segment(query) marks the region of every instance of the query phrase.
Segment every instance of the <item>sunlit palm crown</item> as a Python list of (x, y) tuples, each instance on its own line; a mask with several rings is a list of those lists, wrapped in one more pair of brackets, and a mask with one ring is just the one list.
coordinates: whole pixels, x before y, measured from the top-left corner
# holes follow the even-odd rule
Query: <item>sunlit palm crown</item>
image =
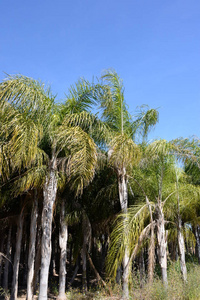
[(110, 149), (109, 154), (110, 162), (115, 168), (119, 168), (123, 167), (127, 168), (131, 168), (133, 164), (136, 164), (139, 159), (140, 155), (139, 156), (140, 150), (134, 141), (138, 136), (142, 136), (145, 137), (151, 127), (155, 125), (158, 119), (158, 115), (157, 111), (153, 109), (151, 110), (142, 109), (137, 115), (134, 119), (129, 113), (127, 107), (124, 97), (124, 90), (123, 83), (115, 71), (108, 70), (102, 77), (102, 85), (104, 88), (104, 92), (101, 98), (100, 109), (101, 107), (103, 121), (109, 126), (110, 132), (110, 140), (108, 141), (108, 145)]
[[(87, 126), (88, 119), (90, 114), (88, 110), (92, 105), (91, 96), (91, 89), (86, 85), (84, 81), (80, 81), (76, 86), (71, 88), (70, 92), (65, 105), (57, 105), (49, 89), (45, 88), (44, 84), (27, 77), (20, 75), (10, 76), (0, 85), (1, 120), (5, 124), (2, 136), (1, 141), (7, 137), (6, 145), (9, 147), (11, 161), (13, 170), (29, 169), (30, 171), (27, 176), (31, 177), (31, 170), (37, 169), (39, 178), (41, 174), (38, 169), (43, 171), (48, 168), (50, 162), (54, 156), (58, 159), (60, 170), (64, 172), (68, 175), (68, 180), (74, 179), (73, 185), (79, 194), (94, 176), (97, 158), (96, 146), (93, 140), (84, 130), (84, 126), (80, 126), (71, 122), (74, 112), (76, 117), (78, 113), (82, 113), (81, 123)], [(34, 180), (27, 179), (27, 189), (29, 185), (37, 182), (36, 175)]]

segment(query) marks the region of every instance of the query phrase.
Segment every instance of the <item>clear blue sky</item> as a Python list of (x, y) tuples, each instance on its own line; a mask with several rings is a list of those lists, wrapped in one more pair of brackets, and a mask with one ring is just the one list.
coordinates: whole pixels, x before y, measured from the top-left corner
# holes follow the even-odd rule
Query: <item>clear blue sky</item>
[(26, 1), (22, 0), (0, 0), (0, 81), (5, 77), (3, 72), (10, 74), (20, 73), (51, 84), (53, 92), (57, 94), (57, 99), (63, 99), (70, 85), (74, 83), (79, 77), (84, 77), (89, 80), (94, 76), (100, 76), (103, 70), (110, 68), (114, 68), (124, 81), (126, 101), (133, 115), (136, 107), (145, 104), (155, 108), (159, 107), (160, 117), (159, 123), (150, 137), (172, 139), (177, 137), (200, 136), (200, 0), (186, 0), (106, 0), (67, 0), (63, 1), (43, 0)]

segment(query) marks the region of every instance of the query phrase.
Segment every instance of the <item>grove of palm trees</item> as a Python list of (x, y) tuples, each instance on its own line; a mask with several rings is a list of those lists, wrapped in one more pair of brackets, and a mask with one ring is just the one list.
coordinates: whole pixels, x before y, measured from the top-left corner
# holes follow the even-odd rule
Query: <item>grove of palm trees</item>
[(200, 299), (200, 143), (197, 137), (182, 137), (169, 141), (162, 139), (149, 141), (149, 133), (159, 123), (159, 109), (148, 107), (147, 103), (137, 109), (134, 117), (130, 112), (125, 100), (123, 81), (114, 70), (107, 70), (100, 78), (93, 82), (81, 79), (67, 90), (65, 101), (59, 102), (48, 87), (41, 82), (22, 75), (8, 75), (0, 84), (0, 279), (0, 299), (61, 299)]

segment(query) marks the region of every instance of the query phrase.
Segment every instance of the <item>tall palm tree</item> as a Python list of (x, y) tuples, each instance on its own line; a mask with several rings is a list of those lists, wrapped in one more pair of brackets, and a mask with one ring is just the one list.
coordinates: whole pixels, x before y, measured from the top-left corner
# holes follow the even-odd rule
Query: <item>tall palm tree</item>
[[(109, 138), (107, 143), (108, 151), (108, 157), (110, 165), (113, 167), (117, 175), (118, 181), (119, 198), (122, 211), (126, 214), (128, 207), (128, 176), (134, 164), (136, 165), (140, 157), (140, 150), (134, 141), (140, 129), (145, 137), (151, 127), (155, 125), (158, 119), (158, 114), (156, 110), (152, 109), (142, 112), (134, 121), (133, 119), (128, 111), (124, 96), (124, 87), (122, 81), (115, 71), (108, 70), (102, 77), (104, 90), (103, 96), (101, 98), (100, 107), (102, 111), (102, 120), (106, 123), (109, 128)], [(122, 279), (123, 291), (123, 296), (126, 300), (129, 296), (128, 285), (128, 270), (126, 267), (128, 263), (129, 253), (128, 244), (124, 252), (123, 269), (124, 270)], [(126, 216), (124, 221), (126, 224)]]
[[(9, 143), (11, 157), (12, 169), (21, 172), (25, 169), (29, 170), (26, 185), (26, 189), (30, 188), (38, 184), (38, 177), (43, 188), (43, 201), (42, 224), (43, 233), (42, 238), (42, 248), (39, 299), (47, 299), (48, 276), (51, 253), (51, 234), (53, 210), (58, 188), (59, 172), (65, 174), (78, 195), (82, 193), (83, 189), (92, 179), (94, 175), (97, 159), (96, 145), (91, 137), (79, 126), (74, 125), (69, 123), (69, 116), (71, 112), (55, 104), (55, 99), (51, 94), (49, 89), (45, 89), (43, 84), (30, 78), (21, 75), (9, 76), (4, 82), (0, 84), (0, 97), (2, 110), (8, 105), (13, 108), (12, 113), (7, 115), (6, 120), (6, 131), (10, 138)], [(76, 102), (85, 102), (85, 112), (91, 102), (91, 91), (83, 82), (78, 83), (79, 90), (77, 87), (71, 90), (71, 99)], [(12, 122), (8, 122), (12, 118)]]

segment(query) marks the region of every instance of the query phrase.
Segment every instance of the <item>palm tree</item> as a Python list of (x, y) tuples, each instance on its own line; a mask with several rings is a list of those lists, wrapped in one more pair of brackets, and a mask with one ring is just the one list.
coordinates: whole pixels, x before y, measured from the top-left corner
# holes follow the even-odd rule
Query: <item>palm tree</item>
[[(179, 189), (178, 178), (175, 166), (175, 159), (184, 161), (189, 160), (198, 164), (198, 156), (194, 152), (194, 141), (190, 142), (189, 140), (178, 139), (168, 142), (165, 140), (158, 140), (154, 142), (147, 147), (147, 151), (148, 155), (152, 158), (153, 167), (155, 176), (155, 181), (157, 181), (157, 193), (156, 197), (157, 201), (156, 205), (157, 219), (156, 221), (157, 225), (158, 254), (162, 273), (162, 278), (165, 285), (167, 285), (167, 234), (165, 230), (165, 220), (164, 213), (163, 209), (166, 202), (173, 194), (177, 193), (177, 204), (178, 226), (177, 224), (178, 232), (178, 241), (181, 259), (181, 268), (185, 282), (187, 278), (187, 272), (185, 264), (184, 239), (183, 239), (181, 221), (179, 202)], [(170, 193), (164, 194), (163, 192), (166, 179), (169, 180), (170, 176), (174, 177), (174, 173), (175, 171), (176, 177), (173, 183), (175, 182), (175, 187)], [(151, 175), (152, 177), (152, 170)]]
[[(181, 148), (174, 143), (163, 140), (156, 141), (148, 146), (146, 150), (147, 156), (142, 159), (139, 165), (133, 171), (133, 176), (129, 176), (129, 184), (136, 190), (135, 197), (140, 200), (138, 207), (130, 207), (126, 217), (126, 222), (124, 222), (125, 214), (119, 216), (115, 227), (111, 236), (111, 242), (108, 260), (108, 270), (110, 274), (115, 274), (116, 270), (117, 262), (121, 262), (124, 254), (126, 245), (129, 244), (130, 254), (130, 258), (127, 266), (130, 265), (142, 245), (143, 240), (149, 236), (149, 231), (151, 231), (149, 257), (149, 263), (151, 258), (155, 256), (155, 250), (151, 248), (154, 244), (154, 228), (157, 228), (158, 257), (161, 267), (163, 282), (167, 286), (167, 233), (165, 229), (166, 223), (165, 213), (164, 209), (167, 205), (168, 210), (171, 205), (170, 200), (177, 204), (170, 209), (170, 215), (176, 215), (177, 219), (176, 224), (177, 222), (178, 239), (183, 277), (186, 281), (186, 272), (184, 256), (184, 242), (182, 232), (180, 208), (180, 199), (194, 199), (194, 192), (198, 194), (193, 187), (185, 182), (182, 185), (177, 178), (177, 168), (175, 162), (175, 156), (183, 159), (186, 157), (195, 160), (192, 153), (186, 148)], [(174, 224), (174, 219), (169, 218)], [(155, 198), (157, 202), (153, 203)]]
[[(9, 144), (12, 162), (12, 168), (20, 172), (25, 169), (29, 169), (26, 182), (26, 189), (37, 186), (39, 177), (42, 181), (41, 182), (43, 189), (43, 201), (42, 224), (43, 233), (42, 240), (42, 250), (39, 299), (47, 299), (48, 276), (51, 253), (51, 234), (53, 210), (58, 188), (59, 172), (66, 174), (68, 181), (72, 183), (72, 187), (76, 190), (77, 195), (81, 194), (84, 188), (92, 179), (94, 175), (97, 159), (96, 146), (94, 142), (86, 132), (79, 126), (74, 126), (68, 121), (70, 111), (56, 105), (49, 89), (45, 89), (44, 85), (30, 78), (20, 75), (8, 77), (0, 86), (0, 94), (1, 106), (4, 110), (7, 105), (13, 107), (12, 118), (12, 122), (8, 123), (11, 118), (11, 114), (6, 116), (6, 130), (10, 138)], [(85, 101), (85, 112), (90, 104), (91, 92), (82, 80), (78, 85), (80, 89), (72, 89), (73, 93), (70, 98), (76, 103)]]
[[(128, 111), (124, 97), (124, 89), (122, 81), (115, 71), (107, 71), (102, 77), (105, 92), (103, 94), (100, 105), (102, 112), (102, 118), (109, 128), (109, 138), (107, 143), (108, 151), (108, 157), (110, 165), (116, 172), (118, 180), (118, 184), (119, 198), (122, 211), (126, 214), (128, 207), (128, 175), (131, 171), (133, 165), (136, 165), (140, 157), (140, 152), (139, 148), (133, 140), (140, 129), (143, 131), (143, 136), (147, 135), (149, 128), (156, 124), (158, 117), (157, 111), (153, 109), (141, 113), (134, 122)], [(128, 284), (128, 270), (126, 267), (128, 263), (129, 255), (128, 244), (125, 249), (123, 263), (123, 270), (124, 270), (122, 279), (123, 291), (123, 296), (125, 299), (129, 297)], [(126, 216), (124, 221), (126, 224)]]
[[(193, 225), (195, 233), (196, 241), (196, 249), (199, 265), (200, 263), (200, 224), (198, 216), (199, 216), (199, 206), (197, 201), (196, 205), (190, 206), (189, 212), (190, 210), (190, 223)], [(190, 177), (190, 183), (198, 187), (200, 182), (199, 169), (199, 165), (190, 161), (187, 161), (184, 166), (186, 174)], [(195, 153), (197, 157), (200, 157), (200, 147), (198, 139), (197, 141), (196, 139), (194, 147), (195, 145)]]

